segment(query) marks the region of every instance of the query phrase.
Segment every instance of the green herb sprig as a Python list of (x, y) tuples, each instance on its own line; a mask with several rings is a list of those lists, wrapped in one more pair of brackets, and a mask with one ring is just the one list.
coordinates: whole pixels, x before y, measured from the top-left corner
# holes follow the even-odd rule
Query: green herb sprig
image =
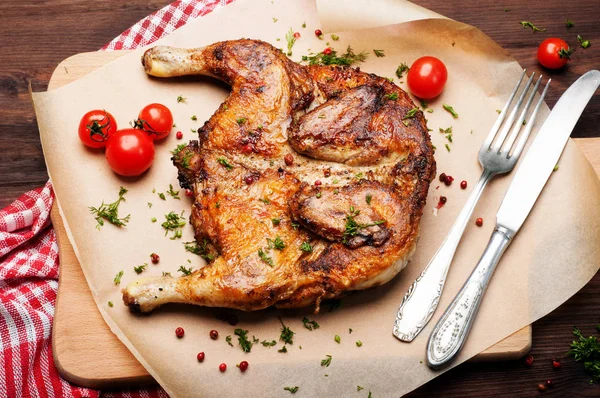
[(114, 225), (120, 227), (126, 226), (130, 218), (130, 214), (123, 218), (119, 218), (118, 212), (118, 208), (121, 202), (125, 200), (124, 195), (129, 191), (123, 187), (120, 187), (118, 198), (115, 202), (109, 204), (105, 204), (103, 200), (102, 204), (98, 208), (94, 207), (89, 207), (92, 214), (96, 214), (95, 220), (97, 221), (96, 229), (100, 229), (104, 224), (104, 220), (105, 220)]

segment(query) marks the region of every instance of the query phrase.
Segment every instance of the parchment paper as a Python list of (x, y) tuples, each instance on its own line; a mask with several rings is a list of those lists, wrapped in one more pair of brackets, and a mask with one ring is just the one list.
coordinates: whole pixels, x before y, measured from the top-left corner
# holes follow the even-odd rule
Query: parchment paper
[[(134, 118), (143, 106), (156, 100), (170, 107), (185, 140), (195, 138), (189, 128), (198, 128), (214, 111), (228, 93), (224, 86), (205, 78), (165, 80), (149, 79), (138, 62), (142, 51), (121, 58), (82, 79), (52, 92), (33, 95), (47, 165), (72, 243), (99, 308), (108, 325), (171, 396), (289, 396), (284, 386), (299, 386), (298, 396), (366, 396), (370, 390), (375, 397), (398, 397), (439, 375), (424, 364), (425, 342), (436, 321), (474, 267), (493, 229), (496, 210), (512, 177), (502, 177), (491, 182), (473, 216), (484, 218), (484, 227), (469, 226), (458, 249), (439, 307), (431, 323), (412, 344), (399, 342), (391, 334), (396, 309), (408, 287), (431, 258), (456, 217), (480, 173), (476, 154), (521, 70), (516, 61), (477, 29), (454, 21), (437, 19), (341, 33), (338, 43), (326, 38), (335, 49), (343, 50), (350, 43), (355, 50), (372, 52), (360, 69), (390, 77), (405, 89), (394, 75), (397, 66), (427, 54), (443, 59), (450, 73), (444, 95), (430, 104), (435, 113), (427, 113), (439, 171), (456, 177), (451, 188), (433, 182), (422, 222), (421, 238), (413, 261), (391, 282), (376, 289), (351, 295), (337, 311), (311, 316), (311, 309), (240, 313), (240, 326), (262, 340), (277, 340), (281, 329), (277, 315), (297, 333), (287, 354), (276, 352), (280, 346), (269, 348), (256, 344), (251, 353), (243, 354), (234, 337), (235, 348), (227, 345), (224, 338), (235, 328), (215, 319), (215, 310), (186, 306), (165, 306), (149, 316), (133, 316), (122, 303), (120, 289), (137, 277), (132, 267), (146, 262), (150, 264), (144, 274), (176, 273), (179, 265), (203, 266), (203, 260), (185, 251), (181, 242), (192, 240), (192, 226), (186, 225), (182, 240), (169, 240), (160, 226), (167, 211), (190, 211), (189, 198), (160, 200), (152, 191), (165, 192), (170, 183), (177, 187), (176, 171), (169, 159), (171, 150), (179, 143), (173, 134), (158, 146), (153, 167), (140, 179), (122, 179), (111, 172), (102, 153), (84, 149), (76, 134), (79, 118), (89, 109), (104, 108), (113, 113), (121, 127)], [(556, 308), (581, 288), (598, 271), (600, 227), (600, 185), (590, 165), (573, 143), (569, 143), (554, 173), (518, 236), (503, 257), (489, 288), (468, 341), (454, 366), (464, 361)], [(240, 0), (187, 25), (161, 42), (190, 48), (225, 39), (248, 37), (265, 40), (283, 48), (289, 27), (303, 35), (293, 48), (295, 61), (309, 50), (320, 51), (327, 45), (312, 33), (319, 25), (314, 0), (281, 2)], [(99, 232), (88, 207), (115, 200), (121, 184), (129, 189), (119, 214), (131, 214), (131, 222), (122, 230), (107, 224)], [(444, 148), (445, 138), (437, 129), (451, 126), (454, 133), (450, 153)], [(311, 333), (302, 326), (301, 318), (307, 315), (322, 326)], [(441, 108), (442, 103), (452, 104), (460, 116), (456, 120)], [(440, 194), (449, 199), (436, 216), (433, 210)], [(242, 374), (234, 365), (244, 359), (250, 362), (249, 370)], [(151, 265), (148, 255), (155, 251), (162, 257), (159, 265)], [(218, 341), (211, 341), (207, 332), (215, 328), (221, 333)], [(184, 339), (176, 339), (174, 329), (180, 325), (186, 332)], [(119, 270), (125, 270), (120, 287), (112, 279)], [(319, 366), (327, 354), (333, 356), (330, 367)], [(371, 49), (385, 50), (385, 58), (375, 58)], [(207, 354), (203, 364), (195, 360), (199, 350)], [(224, 374), (217, 370), (221, 361), (230, 366)], [(461, 191), (459, 181), (468, 180), (470, 187)], [(539, 115), (542, 121), (549, 111), (545, 105)], [(176, 103), (179, 94), (187, 98), (187, 103)], [(342, 336), (340, 345), (333, 340), (336, 334)], [(357, 384), (366, 389), (357, 394)], [(195, 113), (198, 122), (189, 120)]]

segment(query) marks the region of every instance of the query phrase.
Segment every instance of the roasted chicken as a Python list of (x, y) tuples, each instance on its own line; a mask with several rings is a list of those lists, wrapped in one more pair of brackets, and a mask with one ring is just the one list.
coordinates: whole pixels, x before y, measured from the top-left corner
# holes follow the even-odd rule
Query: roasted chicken
[(163, 304), (175, 302), (252, 311), (269, 307), (299, 307), (315, 304), (318, 311), (321, 300), (339, 297), (348, 291), (365, 289), (388, 282), (405, 266), (415, 249), (429, 185), (435, 174), (433, 151), (424, 117), (404, 91), (386, 79), (348, 67), (297, 64), (271, 45), (260, 41), (243, 39), (216, 43), (200, 49), (182, 49), (160, 46), (148, 49), (141, 60), (147, 74), (159, 77), (208, 74), (232, 86), (232, 93), (198, 132), (199, 136), (173, 157), (181, 186), (194, 191), (191, 219), (200, 254), (209, 261), (206, 266), (184, 277), (147, 277), (129, 283), (123, 293), (123, 300), (133, 311), (148, 312)]

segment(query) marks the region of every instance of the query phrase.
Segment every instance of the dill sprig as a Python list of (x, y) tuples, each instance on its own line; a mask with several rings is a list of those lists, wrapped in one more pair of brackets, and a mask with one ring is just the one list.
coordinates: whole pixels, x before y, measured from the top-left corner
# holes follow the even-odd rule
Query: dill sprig
[(182, 274), (187, 276), (192, 274), (193, 268), (191, 267), (187, 268), (182, 265), (181, 265), (178, 270), (178, 271), (182, 273)]
[(284, 324), (281, 318), (279, 318), (280, 322), (281, 322), (282, 326), (280, 337), (280, 340), (284, 342), (284, 344), (293, 344), (293, 337), (295, 333), (288, 327)]
[(294, 33), (292, 29), (293, 28), (290, 28), (285, 37), (287, 42), (287, 55), (290, 56), (292, 55), (292, 48), (296, 41), (296, 38), (294, 37)]
[(238, 341), (240, 346), (244, 352), (251, 352), (252, 347), (254, 343), (247, 338), (248, 330), (245, 330), (240, 328), (236, 328), (233, 333), (237, 336), (238, 336)]
[(104, 224), (104, 220), (105, 220), (114, 225), (121, 227), (126, 225), (130, 218), (130, 214), (123, 218), (119, 218), (118, 213), (118, 208), (120, 203), (125, 200), (124, 195), (129, 191), (123, 187), (120, 187), (119, 198), (114, 202), (109, 204), (105, 204), (103, 200), (102, 204), (98, 208), (94, 207), (89, 207), (92, 214), (96, 214), (95, 220), (97, 221), (96, 229), (100, 229)]
[[(573, 334), (579, 339), (572, 342), (568, 354), (573, 357), (577, 361), (583, 362), (585, 370), (592, 376), (590, 384), (600, 381), (600, 342), (597, 337), (592, 336), (585, 338), (577, 327), (573, 327)], [(600, 332), (600, 324), (596, 327)]]
[(180, 199), (179, 194), (180, 191), (174, 191), (173, 188), (172, 184), (169, 184), (169, 189), (167, 192), (172, 198), (176, 199)]
[(182, 232), (181, 228), (186, 224), (184, 217), (184, 211), (182, 211), (180, 215), (172, 211), (165, 215), (166, 221), (160, 225), (165, 229), (165, 235), (166, 237), (169, 231), (173, 231), (173, 236), (169, 239), (173, 240), (182, 237)]
[(338, 56), (337, 50), (331, 49), (331, 53), (325, 54), (323, 52), (316, 54), (302, 57), (302, 61), (306, 62), (310, 65), (338, 65), (349, 66), (360, 62), (364, 62), (368, 58), (368, 53), (364, 51), (356, 54), (350, 46), (348, 46), (346, 53)]
[(403, 77), (404, 72), (408, 72), (410, 68), (409, 67), (406, 63), (401, 63), (396, 70), (395, 75), (400, 79), (404, 78)]
[(362, 230), (371, 226), (380, 225), (386, 222), (385, 220), (381, 220), (368, 224), (364, 224), (358, 223), (354, 218), (360, 214), (360, 210), (355, 209), (352, 205), (351, 207), (350, 205), (349, 212), (346, 216), (346, 220), (345, 229), (342, 242), (344, 244), (348, 242), (348, 238), (355, 236)]
[(193, 253), (200, 256), (206, 260), (211, 261), (215, 259), (215, 255), (209, 252), (208, 243), (209, 243), (207, 239), (203, 239), (203, 243), (199, 245), (196, 241), (188, 242), (183, 242), (186, 251)]
[(311, 321), (306, 317), (305, 316), (302, 320), (304, 327), (310, 331), (315, 330), (313, 329), (317, 329), (321, 326), (315, 321)]

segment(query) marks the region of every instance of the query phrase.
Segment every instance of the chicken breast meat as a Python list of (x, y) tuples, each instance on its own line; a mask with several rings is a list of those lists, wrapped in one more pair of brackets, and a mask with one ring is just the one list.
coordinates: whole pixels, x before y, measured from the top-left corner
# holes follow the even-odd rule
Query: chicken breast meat
[(206, 266), (184, 277), (147, 277), (129, 283), (123, 293), (123, 300), (133, 311), (148, 312), (165, 303), (187, 303), (252, 311), (272, 306), (288, 308), (315, 304), (318, 311), (321, 300), (340, 297), (348, 291), (365, 289), (388, 282), (406, 265), (415, 249), (429, 185), (435, 174), (433, 151), (423, 115), (404, 91), (386, 79), (348, 67), (297, 64), (271, 45), (260, 41), (243, 39), (216, 43), (200, 49), (182, 49), (160, 46), (147, 50), (142, 60), (146, 73), (158, 77), (208, 74), (232, 86), (230, 95), (198, 132), (198, 140), (192, 141), (173, 157), (181, 186), (194, 191), (191, 219), (200, 254), (209, 261)]

